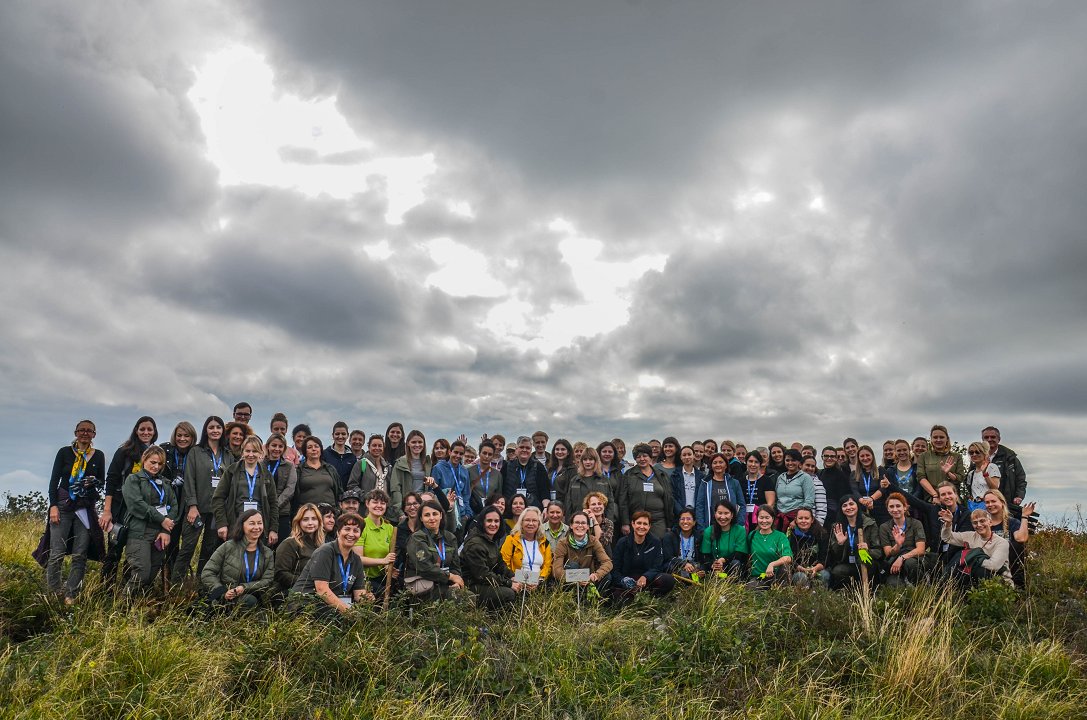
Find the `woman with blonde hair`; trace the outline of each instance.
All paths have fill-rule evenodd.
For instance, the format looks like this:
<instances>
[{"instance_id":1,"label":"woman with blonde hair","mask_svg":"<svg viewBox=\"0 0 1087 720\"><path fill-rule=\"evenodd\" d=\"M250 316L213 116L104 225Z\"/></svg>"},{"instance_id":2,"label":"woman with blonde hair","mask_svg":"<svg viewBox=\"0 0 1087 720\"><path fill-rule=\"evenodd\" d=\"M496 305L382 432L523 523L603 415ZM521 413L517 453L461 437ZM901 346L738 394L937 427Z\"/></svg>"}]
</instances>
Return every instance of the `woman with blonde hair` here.
<instances>
[{"instance_id":1,"label":"woman with blonde hair","mask_svg":"<svg viewBox=\"0 0 1087 720\"><path fill-rule=\"evenodd\" d=\"M991 489L999 489L1001 477L999 466L990 462L988 442L980 441L974 441L968 447L968 455L970 462L961 490L965 503L970 511L985 508L984 495Z\"/></svg>"},{"instance_id":2,"label":"woman with blonde hair","mask_svg":"<svg viewBox=\"0 0 1087 720\"><path fill-rule=\"evenodd\" d=\"M540 572L539 583L544 583L550 577L552 560L550 546L541 529L543 521L541 511L534 506L529 506L522 512L510 534L505 537L501 547L501 556L507 567L515 573L521 569ZM535 590L538 585L527 585L528 590Z\"/></svg>"},{"instance_id":3,"label":"woman with blonde hair","mask_svg":"<svg viewBox=\"0 0 1087 720\"><path fill-rule=\"evenodd\" d=\"M602 492L594 491L585 496L583 506L589 517L589 531L610 556L612 545L614 539L615 525L613 520L607 516L607 509L610 503L608 497Z\"/></svg>"},{"instance_id":4,"label":"woman with blonde hair","mask_svg":"<svg viewBox=\"0 0 1087 720\"><path fill-rule=\"evenodd\" d=\"M293 586L304 567L316 549L323 544L325 539L321 516L318 506L312 503L306 503L300 507L291 522L290 535L280 543L275 553L274 579L279 589L285 594Z\"/></svg>"}]
</instances>

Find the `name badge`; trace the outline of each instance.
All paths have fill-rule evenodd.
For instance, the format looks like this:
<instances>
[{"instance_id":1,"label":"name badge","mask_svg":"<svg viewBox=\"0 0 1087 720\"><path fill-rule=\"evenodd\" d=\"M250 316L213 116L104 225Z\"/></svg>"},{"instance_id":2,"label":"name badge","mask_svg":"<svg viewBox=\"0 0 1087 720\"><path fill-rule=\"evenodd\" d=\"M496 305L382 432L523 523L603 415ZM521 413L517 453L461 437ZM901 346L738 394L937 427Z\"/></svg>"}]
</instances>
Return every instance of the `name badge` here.
<instances>
[{"instance_id":1,"label":"name badge","mask_svg":"<svg viewBox=\"0 0 1087 720\"><path fill-rule=\"evenodd\" d=\"M215 475L211 475L211 486L214 490L217 488L220 482L221 478Z\"/></svg>"},{"instance_id":2,"label":"name badge","mask_svg":"<svg viewBox=\"0 0 1087 720\"><path fill-rule=\"evenodd\" d=\"M243 501L242 505L242 509L243 513L252 510L259 510L259 503L256 501Z\"/></svg>"},{"instance_id":3,"label":"name badge","mask_svg":"<svg viewBox=\"0 0 1087 720\"><path fill-rule=\"evenodd\" d=\"M942 546L942 552L947 552L949 549L949 543L943 543Z\"/></svg>"},{"instance_id":4,"label":"name badge","mask_svg":"<svg viewBox=\"0 0 1087 720\"><path fill-rule=\"evenodd\" d=\"M169 511L169 505L160 505L155 508L158 513L164 517L168 515Z\"/></svg>"},{"instance_id":5,"label":"name badge","mask_svg":"<svg viewBox=\"0 0 1087 720\"><path fill-rule=\"evenodd\" d=\"M643 482L643 492L654 492L654 484L651 482Z\"/></svg>"},{"instance_id":6,"label":"name badge","mask_svg":"<svg viewBox=\"0 0 1087 720\"><path fill-rule=\"evenodd\" d=\"M339 598L345 605L349 607L353 606L353 600L351 596L339 596Z\"/></svg>"},{"instance_id":7,"label":"name badge","mask_svg":"<svg viewBox=\"0 0 1087 720\"><path fill-rule=\"evenodd\" d=\"M540 580L540 571L533 571L525 569L518 569L514 574L514 581L526 585L538 585Z\"/></svg>"},{"instance_id":8,"label":"name badge","mask_svg":"<svg viewBox=\"0 0 1087 720\"><path fill-rule=\"evenodd\" d=\"M857 560L856 557L851 555L849 558L849 563L852 564L856 564Z\"/></svg>"},{"instance_id":9,"label":"name badge","mask_svg":"<svg viewBox=\"0 0 1087 720\"><path fill-rule=\"evenodd\" d=\"M523 496L527 498L527 488L518 488L516 492L517 495L519 495Z\"/></svg>"},{"instance_id":10,"label":"name badge","mask_svg":"<svg viewBox=\"0 0 1087 720\"><path fill-rule=\"evenodd\" d=\"M580 582L589 582L590 580L591 570L587 568L582 568L580 569L570 569L565 571L565 577L566 581L571 583Z\"/></svg>"},{"instance_id":11,"label":"name badge","mask_svg":"<svg viewBox=\"0 0 1087 720\"><path fill-rule=\"evenodd\" d=\"M557 499L557 491L551 491L550 496L551 501L556 501Z\"/></svg>"}]
</instances>

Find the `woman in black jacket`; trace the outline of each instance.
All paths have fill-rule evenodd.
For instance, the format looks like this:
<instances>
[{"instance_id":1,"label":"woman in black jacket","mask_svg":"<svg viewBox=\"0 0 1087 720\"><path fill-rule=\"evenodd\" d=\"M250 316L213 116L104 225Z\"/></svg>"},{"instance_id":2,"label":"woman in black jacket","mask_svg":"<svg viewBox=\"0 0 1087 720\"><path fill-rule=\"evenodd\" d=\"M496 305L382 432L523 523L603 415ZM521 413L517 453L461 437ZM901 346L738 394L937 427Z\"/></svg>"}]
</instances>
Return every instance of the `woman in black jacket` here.
<instances>
[{"instance_id":1,"label":"woman in black jacket","mask_svg":"<svg viewBox=\"0 0 1087 720\"><path fill-rule=\"evenodd\" d=\"M614 599L622 603L632 600L640 591L647 590L659 598L671 592L675 584L674 578L664 570L664 559L661 542L650 533L651 517L649 511L635 511L631 517L631 533L617 541L613 555L612 586Z\"/></svg>"},{"instance_id":2,"label":"woman in black jacket","mask_svg":"<svg viewBox=\"0 0 1087 720\"><path fill-rule=\"evenodd\" d=\"M477 605L489 609L497 609L515 602L523 585L513 580L514 574L506 565L501 555L500 529L503 524L501 512L495 506L488 506L481 514L471 530L461 552L461 562L465 583L477 596Z\"/></svg>"},{"instance_id":3,"label":"woman in black jacket","mask_svg":"<svg viewBox=\"0 0 1087 720\"><path fill-rule=\"evenodd\" d=\"M830 573L827 568L829 563L829 535L815 518L812 508L800 507L787 533L793 553L793 563L792 584L800 587L807 588L815 584L829 585Z\"/></svg>"},{"instance_id":4,"label":"woman in black jacket","mask_svg":"<svg viewBox=\"0 0 1087 720\"><path fill-rule=\"evenodd\" d=\"M123 523L126 514L122 492L122 486L129 475L137 473L142 469L141 460L143 452L158 439L157 425L152 417L144 416L138 419L128 439L115 452L106 473L105 494L103 510L99 522L104 532L109 533L107 553L101 565L101 575L105 584L112 585L117 582L117 574L127 537ZM117 533L109 532L116 525Z\"/></svg>"}]
</instances>

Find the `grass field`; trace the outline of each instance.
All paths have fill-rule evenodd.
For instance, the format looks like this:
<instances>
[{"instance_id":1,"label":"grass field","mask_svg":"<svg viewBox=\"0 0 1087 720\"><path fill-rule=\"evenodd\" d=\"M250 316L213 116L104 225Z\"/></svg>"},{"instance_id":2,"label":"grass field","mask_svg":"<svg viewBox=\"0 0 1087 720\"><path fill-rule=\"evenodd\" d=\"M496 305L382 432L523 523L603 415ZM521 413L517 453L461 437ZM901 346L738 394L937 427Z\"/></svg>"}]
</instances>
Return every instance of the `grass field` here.
<instances>
[{"instance_id":1,"label":"grass field","mask_svg":"<svg viewBox=\"0 0 1087 720\"><path fill-rule=\"evenodd\" d=\"M42 527L39 519L17 516L0 519L0 716L20 718L571 718L716 718L737 712L751 718L993 718L1022 719L1087 717L1084 653L1087 648L1087 537L1065 530L1048 530L1032 538L1028 591L1020 595L998 584L986 585L963 599L923 586L866 598L844 593L800 592L788 588L755 594L733 586L688 588L671 601L642 600L621 611L577 606L565 593L532 597L522 617L488 615L468 606L445 603L408 616L398 610L383 616L360 608L351 624L318 626L302 617L276 613L264 618L203 618L180 592L162 601L127 602L95 591L93 576L79 604L71 611L45 596L41 569L28 557Z\"/></svg>"}]
</instances>

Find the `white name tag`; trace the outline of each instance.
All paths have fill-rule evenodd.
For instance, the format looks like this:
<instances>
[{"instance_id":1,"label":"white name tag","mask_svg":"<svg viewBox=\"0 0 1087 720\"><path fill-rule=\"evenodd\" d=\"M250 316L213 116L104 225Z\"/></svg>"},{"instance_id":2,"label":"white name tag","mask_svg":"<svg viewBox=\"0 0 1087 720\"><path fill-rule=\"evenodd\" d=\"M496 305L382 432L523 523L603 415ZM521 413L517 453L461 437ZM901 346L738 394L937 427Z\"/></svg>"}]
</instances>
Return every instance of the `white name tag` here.
<instances>
[{"instance_id":1,"label":"white name tag","mask_svg":"<svg viewBox=\"0 0 1087 720\"><path fill-rule=\"evenodd\" d=\"M169 506L165 505L160 505L155 508L157 512L161 515L165 517L169 514Z\"/></svg>"},{"instance_id":2,"label":"white name tag","mask_svg":"<svg viewBox=\"0 0 1087 720\"><path fill-rule=\"evenodd\" d=\"M527 489L525 488L518 488L516 492L517 495L521 495L522 496L527 497Z\"/></svg>"},{"instance_id":3,"label":"white name tag","mask_svg":"<svg viewBox=\"0 0 1087 720\"><path fill-rule=\"evenodd\" d=\"M557 491L551 491L550 496L551 501L556 501L557 499Z\"/></svg>"},{"instance_id":4,"label":"white name tag","mask_svg":"<svg viewBox=\"0 0 1087 720\"><path fill-rule=\"evenodd\" d=\"M212 475L211 478L211 486L214 490L218 487L221 477Z\"/></svg>"},{"instance_id":5,"label":"white name tag","mask_svg":"<svg viewBox=\"0 0 1087 720\"><path fill-rule=\"evenodd\" d=\"M351 596L339 596L339 598L346 606L351 607L353 604L353 600Z\"/></svg>"},{"instance_id":6,"label":"white name tag","mask_svg":"<svg viewBox=\"0 0 1087 720\"><path fill-rule=\"evenodd\" d=\"M849 558L850 565L851 564L856 564L857 560L856 557L851 555Z\"/></svg>"},{"instance_id":7,"label":"white name tag","mask_svg":"<svg viewBox=\"0 0 1087 720\"><path fill-rule=\"evenodd\" d=\"M565 571L565 577L567 582L590 582L591 569L585 568L581 569L571 569Z\"/></svg>"},{"instance_id":8,"label":"white name tag","mask_svg":"<svg viewBox=\"0 0 1087 720\"><path fill-rule=\"evenodd\" d=\"M654 484L651 482L643 482L643 492L654 492Z\"/></svg>"},{"instance_id":9,"label":"white name tag","mask_svg":"<svg viewBox=\"0 0 1087 720\"><path fill-rule=\"evenodd\" d=\"M520 583L527 585L538 585L540 580L540 571L533 571L525 569L520 569L514 572L514 581ZM573 573L577 571L569 571Z\"/></svg>"},{"instance_id":10,"label":"white name tag","mask_svg":"<svg viewBox=\"0 0 1087 720\"><path fill-rule=\"evenodd\" d=\"M259 503L256 501L243 501L242 505L243 505L242 509L243 513L252 510L259 510Z\"/></svg>"}]
</instances>

